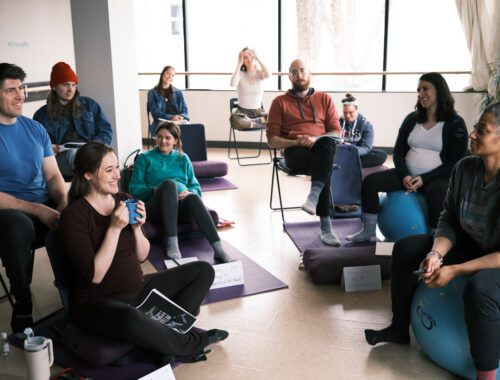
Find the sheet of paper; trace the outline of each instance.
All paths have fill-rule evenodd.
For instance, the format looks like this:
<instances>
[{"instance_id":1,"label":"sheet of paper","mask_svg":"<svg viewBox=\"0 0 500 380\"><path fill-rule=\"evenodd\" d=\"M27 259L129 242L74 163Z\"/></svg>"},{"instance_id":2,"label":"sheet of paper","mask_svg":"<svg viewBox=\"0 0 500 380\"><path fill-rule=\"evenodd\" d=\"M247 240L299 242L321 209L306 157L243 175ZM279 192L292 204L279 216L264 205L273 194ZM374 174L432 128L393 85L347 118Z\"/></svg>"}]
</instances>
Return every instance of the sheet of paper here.
<instances>
[{"instance_id":1,"label":"sheet of paper","mask_svg":"<svg viewBox=\"0 0 500 380\"><path fill-rule=\"evenodd\" d=\"M164 366L145 376L138 379L139 380L175 380L175 377L171 367L169 363L168 365Z\"/></svg>"},{"instance_id":2,"label":"sheet of paper","mask_svg":"<svg viewBox=\"0 0 500 380\"><path fill-rule=\"evenodd\" d=\"M394 242L377 242L376 244L376 248L375 255L378 256L392 256L392 252L394 244Z\"/></svg>"},{"instance_id":3,"label":"sheet of paper","mask_svg":"<svg viewBox=\"0 0 500 380\"><path fill-rule=\"evenodd\" d=\"M213 283L210 289L214 289L227 287L244 284L244 278L243 269L241 261L235 261L233 262L225 263L213 266L215 273L215 278Z\"/></svg>"},{"instance_id":4,"label":"sheet of paper","mask_svg":"<svg viewBox=\"0 0 500 380\"><path fill-rule=\"evenodd\" d=\"M381 270L380 265L370 265L368 266L346 267L343 268L343 273L342 282L346 292L376 290L382 288L381 275Z\"/></svg>"},{"instance_id":5,"label":"sheet of paper","mask_svg":"<svg viewBox=\"0 0 500 380\"><path fill-rule=\"evenodd\" d=\"M177 261L178 262L176 263L172 260L171 259L167 260L164 260L165 265L167 269L170 269L175 267L179 265L177 263L179 263L181 265L191 262L198 261L198 258L196 257L185 257L175 261Z\"/></svg>"}]
</instances>

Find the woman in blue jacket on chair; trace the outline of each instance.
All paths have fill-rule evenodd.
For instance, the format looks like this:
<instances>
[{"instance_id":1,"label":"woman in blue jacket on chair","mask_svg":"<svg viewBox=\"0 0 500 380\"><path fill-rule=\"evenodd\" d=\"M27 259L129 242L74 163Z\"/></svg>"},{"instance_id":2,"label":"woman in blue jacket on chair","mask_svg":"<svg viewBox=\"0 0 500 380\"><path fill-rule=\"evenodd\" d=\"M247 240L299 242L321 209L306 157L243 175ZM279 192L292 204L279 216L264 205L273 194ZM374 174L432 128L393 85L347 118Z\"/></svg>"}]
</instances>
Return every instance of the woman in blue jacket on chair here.
<instances>
[{"instance_id":1,"label":"woman in blue jacket on chair","mask_svg":"<svg viewBox=\"0 0 500 380\"><path fill-rule=\"evenodd\" d=\"M191 161L187 155L182 152L182 145L179 126L172 122L162 122L155 130L157 147L142 154L137 158L129 187L131 194L145 202L150 220L162 224L164 229L164 244L166 257L176 260L182 257L178 246L177 229L178 218L193 216L197 224L212 246L215 258L227 263L233 260L224 250L212 219L201 198L201 189L198 181L195 176Z\"/></svg>"},{"instance_id":2,"label":"woman in blue jacket on chair","mask_svg":"<svg viewBox=\"0 0 500 380\"><path fill-rule=\"evenodd\" d=\"M165 66L162 71L157 85L152 89L148 91L148 99L147 103L148 109L153 118L153 123L149 126L151 135L155 133L156 127L160 124L161 120L159 119L169 120L178 123L184 123L189 121L188 110L181 90L173 86L172 83L175 76L175 69L171 66Z\"/></svg>"}]
</instances>

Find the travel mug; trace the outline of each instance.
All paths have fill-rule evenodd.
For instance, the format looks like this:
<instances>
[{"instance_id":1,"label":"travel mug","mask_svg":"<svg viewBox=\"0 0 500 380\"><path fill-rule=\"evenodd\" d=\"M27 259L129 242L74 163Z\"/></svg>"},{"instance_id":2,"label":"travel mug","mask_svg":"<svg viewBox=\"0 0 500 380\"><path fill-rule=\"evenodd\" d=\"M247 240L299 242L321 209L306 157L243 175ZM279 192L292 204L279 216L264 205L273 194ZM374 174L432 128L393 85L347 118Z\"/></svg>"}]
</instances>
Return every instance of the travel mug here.
<instances>
[{"instance_id":1,"label":"travel mug","mask_svg":"<svg viewBox=\"0 0 500 380\"><path fill-rule=\"evenodd\" d=\"M141 217L139 213L137 211L137 206L138 200L136 199L128 199L126 200L125 201L126 207L128 208L129 212L129 224L134 224L138 223L136 219L134 218L139 217Z\"/></svg>"},{"instance_id":2,"label":"travel mug","mask_svg":"<svg viewBox=\"0 0 500 380\"><path fill-rule=\"evenodd\" d=\"M36 336L26 339L24 342L25 355L28 380L50 380L50 368L53 363L54 357L52 340L41 336Z\"/></svg>"}]
</instances>

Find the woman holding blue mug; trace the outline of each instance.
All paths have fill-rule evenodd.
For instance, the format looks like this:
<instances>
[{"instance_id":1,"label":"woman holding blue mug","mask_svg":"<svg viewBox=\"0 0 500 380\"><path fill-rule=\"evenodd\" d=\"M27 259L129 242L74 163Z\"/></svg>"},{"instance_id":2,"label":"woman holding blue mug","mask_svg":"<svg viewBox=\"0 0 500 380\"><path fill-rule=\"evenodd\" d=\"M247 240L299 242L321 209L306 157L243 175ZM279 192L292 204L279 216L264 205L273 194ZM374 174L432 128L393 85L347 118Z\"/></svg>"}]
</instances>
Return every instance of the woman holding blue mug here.
<instances>
[{"instance_id":1,"label":"woman holding blue mug","mask_svg":"<svg viewBox=\"0 0 500 380\"><path fill-rule=\"evenodd\" d=\"M139 216L135 218L136 224L129 224L129 212L125 204L130 195L120 192L118 185L120 174L118 158L111 148L99 142L89 142L78 150L75 159L75 172L69 193L70 203L62 212L60 223L60 236L71 265L72 291L70 298L72 319L86 331L97 335L120 340L126 339L136 345L164 355L174 355L179 361L194 361L202 355L206 346L227 338L228 332L221 330L200 331L193 329L183 335L150 318L136 307L155 288L190 313L196 316L214 278L214 270L210 264L201 261L187 264L145 277L141 269L141 264L148 256L150 245L143 233L142 228L146 220L146 210L143 201L138 201L136 210Z\"/></svg>"}]
</instances>

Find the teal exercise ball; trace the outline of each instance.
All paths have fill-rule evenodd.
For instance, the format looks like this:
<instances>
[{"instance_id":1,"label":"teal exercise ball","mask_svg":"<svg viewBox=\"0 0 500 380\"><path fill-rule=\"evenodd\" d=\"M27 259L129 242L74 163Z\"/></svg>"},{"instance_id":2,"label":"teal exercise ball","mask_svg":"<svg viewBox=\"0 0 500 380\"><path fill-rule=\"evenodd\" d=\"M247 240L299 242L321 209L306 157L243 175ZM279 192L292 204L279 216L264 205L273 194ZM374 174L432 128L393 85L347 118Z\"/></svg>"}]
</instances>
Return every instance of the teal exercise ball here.
<instances>
[{"instance_id":1,"label":"teal exercise ball","mask_svg":"<svg viewBox=\"0 0 500 380\"><path fill-rule=\"evenodd\" d=\"M446 286L441 288L428 288L422 281L418 285L411 304L411 325L416 339L424 353L432 360L440 366L457 375L469 379L476 379L476 369L471 354L464 314L463 294L464 288L470 276L458 276ZM496 379L500 380L500 371L498 371Z\"/></svg>"},{"instance_id":2,"label":"teal exercise ball","mask_svg":"<svg viewBox=\"0 0 500 380\"><path fill-rule=\"evenodd\" d=\"M380 231L384 236L387 241L396 241L405 237L418 234L424 234L429 232L427 220L428 220L428 210L426 201L424 196L418 192L395 191L382 196L380 202L380 211L378 215L378 224Z\"/></svg>"}]
</instances>

